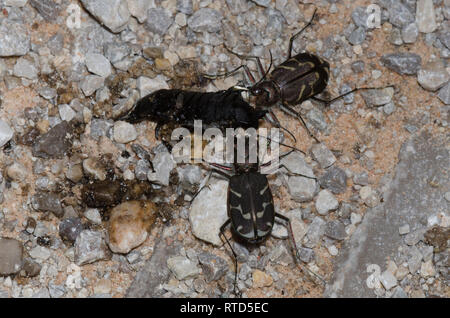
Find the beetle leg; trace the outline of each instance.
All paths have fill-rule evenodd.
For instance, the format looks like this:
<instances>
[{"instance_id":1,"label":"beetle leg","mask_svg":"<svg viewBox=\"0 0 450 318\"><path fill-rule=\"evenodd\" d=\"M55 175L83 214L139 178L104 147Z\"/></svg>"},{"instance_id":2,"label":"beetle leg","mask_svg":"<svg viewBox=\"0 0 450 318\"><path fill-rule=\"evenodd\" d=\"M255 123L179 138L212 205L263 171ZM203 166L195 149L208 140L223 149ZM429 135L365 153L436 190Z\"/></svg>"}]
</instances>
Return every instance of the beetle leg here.
<instances>
[{"instance_id":1,"label":"beetle leg","mask_svg":"<svg viewBox=\"0 0 450 318\"><path fill-rule=\"evenodd\" d=\"M291 222L289 218L282 215L278 213L275 213L275 217L277 217L287 222L288 226L288 230L290 241L292 245L291 246L294 250L294 262L303 270L301 271L307 272L317 278L318 278L321 283L324 284L326 283L324 279L319 275L315 273L309 269L298 262L298 259L300 259L298 250L295 241L292 228Z\"/></svg>"},{"instance_id":2,"label":"beetle leg","mask_svg":"<svg viewBox=\"0 0 450 318\"><path fill-rule=\"evenodd\" d=\"M296 111L287 105L283 104L280 104L280 108L284 111L296 117L301 120L301 121L309 135L312 138L318 143L320 143L320 142L311 132L307 126L306 123L302 117L301 114Z\"/></svg>"},{"instance_id":3,"label":"beetle leg","mask_svg":"<svg viewBox=\"0 0 450 318\"><path fill-rule=\"evenodd\" d=\"M207 177L203 180L200 188L195 194L191 200L190 199L190 204L191 204L201 191L206 187L210 188L209 187L209 183L208 183L211 176L213 172L213 170L211 170Z\"/></svg>"},{"instance_id":4,"label":"beetle leg","mask_svg":"<svg viewBox=\"0 0 450 318\"><path fill-rule=\"evenodd\" d=\"M290 176L299 176L310 179L317 181L317 178L315 177L313 177L297 173L294 173L289 170L284 164L280 164L279 167L280 168L285 168L288 172L287 174Z\"/></svg>"},{"instance_id":5,"label":"beetle leg","mask_svg":"<svg viewBox=\"0 0 450 318\"><path fill-rule=\"evenodd\" d=\"M212 75L210 74L202 74L203 77L210 79L216 79L220 77L228 77L232 75L238 71L243 68L250 79L251 81L253 78L253 82L252 83L256 82L253 76L247 66L248 65L240 65L240 66L231 71L224 73Z\"/></svg>"},{"instance_id":6,"label":"beetle leg","mask_svg":"<svg viewBox=\"0 0 450 318\"><path fill-rule=\"evenodd\" d=\"M274 113L270 110L269 110L266 115L265 118L267 121L276 127L287 132L293 139L296 144L297 142L297 141L294 135L287 129L283 127Z\"/></svg>"},{"instance_id":7,"label":"beetle leg","mask_svg":"<svg viewBox=\"0 0 450 318\"><path fill-rule=\"evenodd\" d=\"M293 42L305 29L311 25L313 20L314 20L317 9L317 7L314 11L313 15L309 22L298 32L291 37L290 39L289 46L288 59L290 59L292 55L293 43Z\"/></svg>"},{"instance_id":8,"label":"beetle leg","mask_svg":"<svg viewBox=\"0 0 450 318\"><path fill-rule=\"evenodd\" d=\"M289 218L282 215L278 213L275 213L275 217L277 217L287 222L288 226L287 228L291 244L292 244L291 247L293 248L295 257L294 258L295 263L297 264L297 260L298 252L296 244L294 238L292 229L291 222Z\"/></svg>"},{"instance_id":9,"label":"beetle leg","mask_svg":"<svg viewBox=\"0 0 450 318\"><path fill-rule=\"evenodd\" d=\"M231 250L233 255L233 259L235 270L234 288L234 292L237 296L238 295L237 284L237 275L238 269L237 256L228 239L224 233L225 232L225 228L231 223L231 218L230 218L226 220L226 221L220 228L220 233L219 235L222 240L222 236L223 237Z\"/></svg>"}]
</instances>

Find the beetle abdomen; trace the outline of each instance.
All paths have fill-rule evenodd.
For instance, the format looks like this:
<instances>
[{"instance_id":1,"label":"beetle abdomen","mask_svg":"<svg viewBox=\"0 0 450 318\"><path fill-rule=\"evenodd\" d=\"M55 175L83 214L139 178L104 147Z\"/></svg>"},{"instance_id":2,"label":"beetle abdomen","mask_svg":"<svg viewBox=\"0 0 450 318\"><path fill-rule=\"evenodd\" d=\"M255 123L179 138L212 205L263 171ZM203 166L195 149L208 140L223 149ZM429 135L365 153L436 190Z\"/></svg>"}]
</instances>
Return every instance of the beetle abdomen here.
<instances>
[{"instance_id":1,"label":"beetle abdomen","mask_svg":"<svg viewBox=\"0 0 450 318\"><path fill-rule=\"evenodd\" d=\"M280 89L281 97L283 102L293 105L298 104L309 98L322 92L326 87L329 77L329 63L314 54L306 53L300 53L276 67L269 77L277 84Z\"/></svg>"},{"instance_id":2,"label":"beetle abdomen","mask_svg":"<svg viewBox=\"0 0 450 318\"><path fill-rule=\"evenodd\" d=\"M250 172L239 175L236 175L230 178L228 193L228 214L231 219L232 228L235 234L242 239L251 243L259 243L270 235L274 221L275 213L273 203L273 199L266 176L256 172Z\"/></svg>"}]
</instances>

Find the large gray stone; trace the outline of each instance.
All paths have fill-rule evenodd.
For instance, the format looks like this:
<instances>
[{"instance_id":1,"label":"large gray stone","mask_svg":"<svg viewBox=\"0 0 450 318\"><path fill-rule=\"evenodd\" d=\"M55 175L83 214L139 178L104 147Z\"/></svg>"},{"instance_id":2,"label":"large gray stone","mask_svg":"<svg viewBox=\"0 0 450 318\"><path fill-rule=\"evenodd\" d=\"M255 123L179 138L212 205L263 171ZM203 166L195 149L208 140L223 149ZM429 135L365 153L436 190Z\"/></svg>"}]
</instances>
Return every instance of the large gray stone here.
<instances>
[{"instance_id":1,"label":"large gray stone","mask_svg":"<svg viewBox=\"0 0 450 318\"><path fill-rule=\"evenodd\" d=\"M222 23L221 25L222 16L220 12L216 10L208 8L202 8L193 14L188 20L188 25L193 31L198 32L219 32L222 28Z\"/></svg>"},{"instance_id":2,"label":"large gray stone","mask_svg":"<svg viewBox=\"0 0 450 318\"><path fill-rule=\"evenodd\" d=\"M210 182L209 187L205 187L197 196L192 203L189 218L193 234L200 239L218 246L221 246L222 242L219 236L220 228L227 219L227 204L228 182L223 180L214 179Z\"/></svg>"},{"instance_id":3,"label":"large gray stone","mask_svg":"<svg viewBox=\"0 0 450 318\"><path fill-rule=\"evenodd\" d=\"M141 298L160 297L165 293L164 289L158 287L168 281L171 272L167 265L167 260L174 255L178 254L179 246L167 245L165 238L160 238L155 244L154 250L149 260L145 264L141 270L136 274L135 278L127 292L125 297L136 298Z\"/></svg>"},{"instance_id":4,"label":"large gray stone","mask_svg":"<svg viewBox=\"0 0 450 318\"><path fill-rule=\"evenodd\" d=\"M104 25L114 33L117 33L123 30L126 26L131 16L130 12L129 12L126 0L81 0L84 7L103 25Z\"/></svg>"},{"instance_id":5,"label":"large gray stone","mask_svg":"<svg viewBox=\"0 0 450 318\"><path fill-rule=\"evenodd\" d=\"M23 265L23 248L22 243L14 239L4 238L0 238L0 275L7 275L14 274L20 271Z\"/></svg>"},{"instance_id":6,"label":"large gray stone","mask_svg":"<svg viewBox=\"0 0 450 318\"><path fill-rule=\"evenodd\" d=\"M31 47L30 36L25 26L22 24L8 20L9 19L3 19L0 23L0 57L17 56L22 56L27 54Z\"/></svg>"},{"instance_id":7,"label":"large gray stone","mask_svg":"<svg viewBox=\"0 0 450 318\"><path fill-rule=\"evenodd\" d=\"M363 220L350 239L344 246L335 264L336 270L323 296L330 297L376 297L374 290L368 288L366 281L371 273L367 272L367 266L373 264L378 265L384 273L386 259L397 257L398 247L404 244L402 236L398 233L398 228L406 223L410 225L412 232L423 228L422 221L439 212L448 211L448 204L443 196L450 186L450 175L441 172L448 170L450 163L449 152L446 148L445 138L441 136L432 138L427 132L413 137L403 145L400 151L400 161L396 169L396 175L385 197L385 202L374 208L367 210ZM438 187L430 186L430 180L440 185Z\"/></svg>"},{"instance_id":8,"label":"large gray stone","mask_svg":"<svg viewBox=\"0 0 450 318\"><path fill-rule=\"evenodd\" d=\"M414 53L392 53L383 55L380 59L384 66L400 74L405 75L412 75L417 74L421 66L422 60L420 56Z\"/></svg>"}]
</instances>

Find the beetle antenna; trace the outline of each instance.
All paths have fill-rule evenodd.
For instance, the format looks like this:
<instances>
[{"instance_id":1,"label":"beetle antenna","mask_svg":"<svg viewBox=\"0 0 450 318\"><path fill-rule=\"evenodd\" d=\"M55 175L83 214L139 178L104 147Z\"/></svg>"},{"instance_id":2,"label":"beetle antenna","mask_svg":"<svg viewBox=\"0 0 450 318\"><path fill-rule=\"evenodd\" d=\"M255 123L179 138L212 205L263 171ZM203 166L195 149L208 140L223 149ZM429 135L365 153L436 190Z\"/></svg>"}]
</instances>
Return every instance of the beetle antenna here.
<instances>
[{"instance_id":1,"label":"beetle antenna","mask_svg":"<svg viewBox=\"0 0 450 318\"><path fill-rule=\"evenodd\" d=\"M349 91L329 100L326 100L315 97L311 97L312 99L326 104L327 105L331 104L332 103L337 100L342 98L357 91L366 90L372 90L383 89L391 87L391 88L395 88L395 86L393 85L386 85L388 86L380 87L365 87L355 88Z\"/></svg>"},{"instance_id":2,"label":"beetle antenna","mask_svg":"<svg viewBox=\"0 0 450 318\"><path fill-rule=\"evenodd\" d=\"M296 38L308 27L311 25L315 17L317 11L317 7L316 7L313 13L312 17L308 23L298 32L291 37L289 43L290 41L289 46L288 59L290 59L292 55L293 43Z\"/></svg>"},{"instance_id":3,"label":"beetle antenna","mask_svg":"<svg viewBox=\"0 0 450 318\"><path fill-rule=\"evenodd\" d=\"M295 147L285 144L282 142L274 140L271 138L267 136L262 136L264 135L257 134L258 136L266 139L270 141L271 142L275 142L279 144L280 145L284 146L293 150L294 151L298 151L303 154L305 155L307 154L303 151Z\"/></svg>"}]
</instances>

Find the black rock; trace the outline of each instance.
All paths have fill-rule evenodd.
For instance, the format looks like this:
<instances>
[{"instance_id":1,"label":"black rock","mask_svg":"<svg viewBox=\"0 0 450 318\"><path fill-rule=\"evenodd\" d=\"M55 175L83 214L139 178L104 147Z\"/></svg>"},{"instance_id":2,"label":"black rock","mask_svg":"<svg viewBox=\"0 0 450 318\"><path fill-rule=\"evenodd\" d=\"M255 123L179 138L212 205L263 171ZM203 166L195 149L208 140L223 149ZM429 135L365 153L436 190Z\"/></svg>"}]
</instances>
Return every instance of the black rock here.
<instances>
[{"instance_id":1,"label":"black rock","mask_svg":"<svg viewBox=\"0 0 450 318\"><path fill-rule=\"evenodd\" d=\"M104 180L106 181L100 181L88 184L85 185L82 190L82 197L83 201L88 207L95 208L101 208L113 206L120 203L125 194L127 190L126 185L118 181Z\"/></svg>"},{"instance_id":2,"label":"black rock","mask_svg":"<svg viewBox=\"0 0 450 318\"><path fill-rule=\"evenodd\" d=\"M32 198L31 202L34 209L38 211L45 212L52 212L55 216L59 218L63 216L64 212L61 202L60 198L57 194L53 193L43 192L37 192Z\"/></svg>"},{"instance_id":3,"label":"black rock","mask_svg":"<svg viewBox=\"0 0 450 318\"><path fill-rule=\"evenodd\" d=\"M384 65L386 67L400 74L409 75L416 75L420 68L422 60L420 56L416 54L412 53L393 53L387 54L382 56L381 61Z\"/></svg>"},{"instance_id":4,"label":"black rock","mask_svg":"<svg viewBox=\"0 0 450 318\"><path fill-rule=\"evenodd\" d=\"M60 11L60 7L59 6L55 1L51 0L30 0L30 5L36 9L43 18L47 21L51 22L55 20L58 16Z\"/></svg>"},{"instance_id":5,"label":"black rock","mask_svg":"<svg viewBox=\"0 0 450 318\"><path fill-rule=\"evenodd\" d=\"M60 236L63 240L72 244L74 243L79 235L85 228L85 226L84 226L79 218L67 218L60 222L59 227L59 234Z\"/></svg>"},{"instance_id":6,"label":"black rock","mask_svg":"<svg viewBox=\"0 0 450 318\"><path fill-rule=\"evenodd\" d=\"M26 277L34 277L40 274L40 273L42 266L39 264L35 262L30 258L27 258L24 260L23 269L25 272Z\"/></svg>"},{"instance_id":7,"label":"black rock","mask_svg":"<svg viewBox=\"0 0 450 318\"><path fill-rule=\"evenodd\" d=\"M32 151L33 156L47 159L50 158L59 158L63 156L67 153L70 148L72 143L71 138L72 126L68 122L64 121L59 124L55 126L51 129L45 134L37 138L34 143Z\"/></svg>"},{"instance_id":8,"label":"black rock","mask_svg":"<svg viewBox=\"0 0 450 318\"><path fill-rule=\"evenodd\" d=\"M301 247L297 250L299 250L298 256L300 260L306 263L307 263L311 262L314 258L315 254L313 249Z\"/></svg>"},{"instance_id":9,"label":"black rock","mask_svg":"<svg viewBox=\"0 0 450 318\"><path fill-rule=\"evenodd\" d=\"M345 239L346 235L345 228L344 224L339 221L335 220L333 221L327 222L325 231L325 235L333 239L337 240L341 240Z\"/></svg>"},{"instance_id":10,"label":"black rock","mask_svg":"<svg viewBox=\"0 0 450 318\"><path fill-rule=\"evenodd\" d=\"M14 239L4 238L0 238L0 276L13 274L17 273L22 269L23 263L23 247L22 243Z\"/></svg>"},{"instance_id":11,"label":"black rock","mask_svg":"<svg viewBox=\"0 0 450 318\"><path fill-rule=\"evenodd\" d=\"M346 191L347 183L347 176L345 172L341 169L337 167L330 167L324 175L319 178L319 183L322 187L331 191L332 193L337 194L342 193Z\"/></svg>"}]
</instances>

